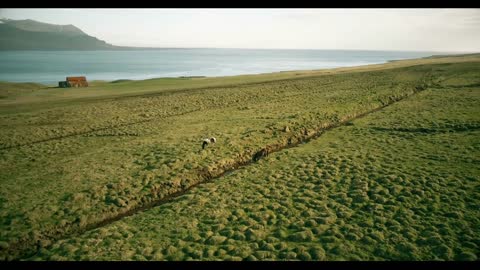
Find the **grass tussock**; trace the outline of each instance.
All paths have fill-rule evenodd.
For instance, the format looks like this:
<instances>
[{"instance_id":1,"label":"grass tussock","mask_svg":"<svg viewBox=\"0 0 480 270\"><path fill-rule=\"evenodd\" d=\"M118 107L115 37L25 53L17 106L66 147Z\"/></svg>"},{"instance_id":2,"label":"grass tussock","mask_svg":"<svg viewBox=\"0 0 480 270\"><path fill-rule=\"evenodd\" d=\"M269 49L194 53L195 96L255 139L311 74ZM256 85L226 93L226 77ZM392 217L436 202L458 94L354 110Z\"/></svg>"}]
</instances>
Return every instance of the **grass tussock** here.
<instances>
[{"instance_id":1,"label":"grass tussock","mask_svg":"<svg viewBox=\"0 0 480 270\"><path fill-rule=\"evenodd\" d=\"M3 127L0 132L1 204L0 253L3 259L12 259L26 250L43 246L42 251L33 258L56 258L192 260L224 259L261 260L279 259L296 260L419 259L474 259L478 254L478 216L474 210L477 201L478 162L478 93L476 85L480 68L477 62L446 65L423 65L365 72L342 73L259 83L173 92L166 94L77 103L46 109L39 107L30 112L5 110L0 116ZM171 196L236 166L238 161L249 162L262 149L256 164L229 174L217 181L199 186L166 204L99 229L71 238L69 234L86 230ZM278 149L322 134L319 138L301 146L275 153ZM201 151L201 138L214 135L219 141ZM394 104L360 119L350 119L389 104ZM325 132L321 130L346 122L350 124ZM435 235L424 235L424 231L434 231ZM94 239L104 239L93 246ZM117 82L112 86L134 82Z\"/></svg>"}]
</instances>

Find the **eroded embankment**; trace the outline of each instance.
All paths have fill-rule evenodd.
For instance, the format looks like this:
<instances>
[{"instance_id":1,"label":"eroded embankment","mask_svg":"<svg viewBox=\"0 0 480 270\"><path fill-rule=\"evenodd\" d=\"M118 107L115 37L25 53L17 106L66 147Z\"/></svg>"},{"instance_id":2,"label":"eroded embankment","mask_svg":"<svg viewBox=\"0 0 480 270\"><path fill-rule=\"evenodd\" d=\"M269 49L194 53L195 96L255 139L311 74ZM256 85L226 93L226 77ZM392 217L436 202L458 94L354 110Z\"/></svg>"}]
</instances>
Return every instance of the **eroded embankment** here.
<instances>
[{"instance_id":1,"label":"eroded embankment","mask_svg":"<svg viewBox=\"0 0 480 270\"><path fill-rule=\"evenodd\" d=\"M417 87L412 91L396 97L390 97L388 101L373 109L364 112L349 114L333 122L320 124L299 130L290 131L289 133L275 142L260 149L248 149L227 160L222 160L201 169L192 171L168 182L159 183L152 188L148 198L141 198L137 204L127 209L121 210L114 215L88 223L83 222L74 222L56 226L37 234L22 238L15 242L9 243L8 248L0 251L1 257L8 260L14 260L23 258L27 258L47 247L54 241L97 228L101 227L113 222L159 205L181 195L200 184L208 182L218 178L241 167L247 166L267 156L271 153L276 152L305 143L320 136L326 131L346 124L353 120L377 111L426 89L430 84L424 84Z\"/></svg>"}]
</instances>

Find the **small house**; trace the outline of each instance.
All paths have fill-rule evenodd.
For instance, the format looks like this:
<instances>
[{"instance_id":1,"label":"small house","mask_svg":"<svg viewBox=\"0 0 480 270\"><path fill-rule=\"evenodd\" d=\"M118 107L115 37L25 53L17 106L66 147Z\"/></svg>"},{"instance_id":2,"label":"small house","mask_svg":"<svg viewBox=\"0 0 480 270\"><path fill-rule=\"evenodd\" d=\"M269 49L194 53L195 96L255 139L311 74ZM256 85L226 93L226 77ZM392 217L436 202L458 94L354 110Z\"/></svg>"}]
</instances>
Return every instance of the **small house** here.
<instances>
[{"instance_id":1,"label":"small house","mask_svg":"<svg viewBox=\"0 0 480 270\"><path fill-rule=\"evenodd\" d=\"M60 88L79 87L88 87L88 83L85 76L80 76L78 77L66 77L66 81L61 81L59 82L59 86Z\"/></svg>"}]
</instances>

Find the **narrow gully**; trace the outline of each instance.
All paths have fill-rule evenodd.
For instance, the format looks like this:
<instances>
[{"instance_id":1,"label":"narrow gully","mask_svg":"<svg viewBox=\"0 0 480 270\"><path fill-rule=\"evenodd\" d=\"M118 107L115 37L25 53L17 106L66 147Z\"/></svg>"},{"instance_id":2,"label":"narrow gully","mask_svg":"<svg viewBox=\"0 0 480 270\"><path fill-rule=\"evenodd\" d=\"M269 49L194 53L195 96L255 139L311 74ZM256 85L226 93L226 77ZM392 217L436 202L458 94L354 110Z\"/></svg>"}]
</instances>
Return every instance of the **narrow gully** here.
<instances>
[{"instance_id":1,"label":"narrow gully","mask_svg":"<svg viewBox=\"0 0 480 270\"><path fill-rule=\"evenodd\" d=\"M192 189L202 184L211 182L238 169L255 163L272 153L299 146L319 137L325 132L344 125L356 119L361 118L378 111L427 89L424 85L416 88L409 94L396 98L391 98L387 103L368 111L348 117L342 121L327 124L326 126L317 127L309 132L305 129L290 136L286 141L268 145L257 151L246 151L238 156L234 163L219 166L216 170L211 170L204 168L196 171L189 176L194 179L192 184L170 193L156 200L142 204L117 215L89 225L87 225L83 228L71 228L70 232L64 233L59 232L45 233L42 237L50 241L51 244L41 248L47 248L55 242L63 239L81 234L110 224L114 222L169 202L173 199L178 197L186 193ZM34 241L26 239L15 243L11 243L8 254L16 260L27 259L35 255L40 249L39 241Z\"/></svg>"}]
</instances>

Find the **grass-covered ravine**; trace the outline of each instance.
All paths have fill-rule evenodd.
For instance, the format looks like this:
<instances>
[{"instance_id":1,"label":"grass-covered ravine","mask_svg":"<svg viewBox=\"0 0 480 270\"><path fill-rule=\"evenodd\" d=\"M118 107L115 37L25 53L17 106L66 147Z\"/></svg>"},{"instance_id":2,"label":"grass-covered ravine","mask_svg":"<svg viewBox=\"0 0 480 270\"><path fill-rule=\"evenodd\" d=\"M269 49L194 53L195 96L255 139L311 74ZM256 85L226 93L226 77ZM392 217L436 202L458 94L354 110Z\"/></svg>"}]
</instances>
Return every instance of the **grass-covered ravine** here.
<instances>
[{"instance_id":1,"label":"grass-covered ravine","mask_svg":"<svg viewBox=\"0 0 480 270\"><path fill-rule=\"evenodd\" d=\"M478 56L467 61L456 63L428 63L395 68L336 73L234 85L166 91L140 96L61 101L61 105L21 107L16 112L11 105L0 108L0 184L0 257L4 259L183 260L268 260L354 260L413 259L476 260L479 255L480 215L478 208L480 189L479 175L480 127L480 64ZM201 151L201 140L208 136L215 136L218 142ZM266 147L272 153L257 162L251 163L255 153ZM173 194L180 195L158 206L150 208ZM226 171L250 163L219 178ZM123 82L140 87L142 82ZM288 148L304 141L308 143Z\"/></svg>"},{"instance_id":2,"label":"grass-covered ravine","mask_svg":"<svg viewBox=\"0 0 480 270\"><path fill-rule=\"evenodd\" d=\"M344 126L329 131L307 144L275 153L253 165L238 170L213 182L202 185L167 203L79 236L58 241L29 259L122 260L379 260L476 260L479 254L480 214L478 207L480 192L479 172L480 141L479 88L452 86L432 88Z\"/></svg>"}]
</instances>

